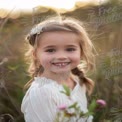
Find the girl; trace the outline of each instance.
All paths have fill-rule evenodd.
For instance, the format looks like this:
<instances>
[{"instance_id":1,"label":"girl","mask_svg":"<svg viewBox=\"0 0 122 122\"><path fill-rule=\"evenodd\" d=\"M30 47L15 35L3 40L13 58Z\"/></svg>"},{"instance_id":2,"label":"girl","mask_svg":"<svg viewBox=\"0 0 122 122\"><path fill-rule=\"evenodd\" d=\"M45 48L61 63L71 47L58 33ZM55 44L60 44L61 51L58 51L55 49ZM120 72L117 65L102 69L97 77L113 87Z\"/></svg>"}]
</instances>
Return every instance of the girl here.
<instances>
[{"instance_id":1,"label":"girl","mask_svg":"<svg viewBox=\"0 0 122 122\"><path fill-rule=\"evenodd\" d=\"M87 104L86 93L90 94L92 91L94 85L93 81L85 76L84 72L87 70L92 69L94 65L93 60L93 52L92 54L93 45L81 23L77 20L69 18L62 19L64 18L56 19L58 18L52 18L40 23L33 28L27 38L28 41L32 48L29 51L29 55L31 55L31 62L29 70L32 75L32 80L28 82L25 87L31 86L26 93L22 102L21 110L24 114L25 122L54 122L58 111L60 110L56 109L61 105L69 106L76 102L77 102L80 109L82 111L85 113L87 112ZM64 90L63 83L70 89L70 97L62 93ZM92 117L84 118L81 117L78 122L92 122ZM69 122L76 122L76 117L72 117Z\"/></svg>"}]
</instances>

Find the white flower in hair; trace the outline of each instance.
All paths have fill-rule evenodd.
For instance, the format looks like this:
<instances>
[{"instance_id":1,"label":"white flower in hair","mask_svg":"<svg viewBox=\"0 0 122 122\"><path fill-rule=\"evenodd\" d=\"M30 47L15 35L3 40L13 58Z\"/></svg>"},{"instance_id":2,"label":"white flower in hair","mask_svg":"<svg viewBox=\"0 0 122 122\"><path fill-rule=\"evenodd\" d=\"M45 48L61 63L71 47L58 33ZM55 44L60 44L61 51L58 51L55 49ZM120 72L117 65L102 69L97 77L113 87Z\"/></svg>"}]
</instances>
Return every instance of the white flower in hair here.
<instances>
[{"instance_id":1,"label":"white flower in hair","mask_svg":"<svg viewBox=\"0 0 122 122\"><path fill-rule=\"evenodd\" d=\"M30 33L31 35L35 34L39 34L44 31L42 31L43 26L39 25L36 26L32 29Z\"/></svg>"}]
</instances>

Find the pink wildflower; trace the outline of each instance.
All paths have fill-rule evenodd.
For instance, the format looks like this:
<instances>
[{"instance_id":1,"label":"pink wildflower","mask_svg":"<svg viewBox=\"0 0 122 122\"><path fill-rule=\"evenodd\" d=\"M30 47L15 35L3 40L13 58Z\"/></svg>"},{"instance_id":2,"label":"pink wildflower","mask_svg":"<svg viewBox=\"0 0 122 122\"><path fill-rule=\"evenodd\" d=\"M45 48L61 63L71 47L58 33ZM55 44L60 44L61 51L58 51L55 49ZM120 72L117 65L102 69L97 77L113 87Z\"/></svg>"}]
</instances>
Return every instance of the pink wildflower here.
<instances>
[{"instance_id":1,"label":"pink wildflower","mask_svg":"<svg viewBox=\"0 0 122 122\"><path fill-rule=\"evenodd\" d=\"M100 99L99 99L96 101L99 106L101 107L105 107L106 106L106 102L104 100Z\"/></svg>"},{"instance_id":2,"label":"pink wildflower","mask_svg":"<svg viewBox=\"0 0 122 122\"><path fill-rule=\"evenodd\" d=\"M67 107L65 104L63 105L58 106L58 109L61 110L65 110Z\"/></svg>"}]
</instances>

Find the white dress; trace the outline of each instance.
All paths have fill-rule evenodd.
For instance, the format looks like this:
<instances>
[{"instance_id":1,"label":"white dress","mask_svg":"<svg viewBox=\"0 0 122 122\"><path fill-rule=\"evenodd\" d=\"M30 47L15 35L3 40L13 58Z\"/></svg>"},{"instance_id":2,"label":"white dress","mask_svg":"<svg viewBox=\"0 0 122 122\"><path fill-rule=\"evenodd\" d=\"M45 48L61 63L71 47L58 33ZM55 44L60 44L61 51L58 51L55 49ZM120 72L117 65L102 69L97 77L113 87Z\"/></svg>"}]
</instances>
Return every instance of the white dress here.
<instances>
[{"instance_id":1,"label":"white dress","mask_svg":"<svg viewBox=\"0 0 122 122\"><path fill-rule=\"evenodd\" d=\"M54 122L54 120L56 116L57 110L58 110L57 107L64 104L68 106L74 103L75 102L77 102L83 112L87 112L87 105L86 92L86 88L84 84L82 87L81 87L77 79L76 81L76 85L72 91L71 90L70 100L69 97L62 93L60 92L64 90L63 86L59 84L55 81L44 77L35 77L33 82L32 82L31 86L26 93L23 99L21 107L21 111L23 112L24 116L25 122ZM87 121L86 120L86 118L82 118L77 122L88 122L92 122L92 116L91 116L87 118ZM76 122L76 121L73 117L72 120L69 122Z\"/></svg>"}]
</instances>

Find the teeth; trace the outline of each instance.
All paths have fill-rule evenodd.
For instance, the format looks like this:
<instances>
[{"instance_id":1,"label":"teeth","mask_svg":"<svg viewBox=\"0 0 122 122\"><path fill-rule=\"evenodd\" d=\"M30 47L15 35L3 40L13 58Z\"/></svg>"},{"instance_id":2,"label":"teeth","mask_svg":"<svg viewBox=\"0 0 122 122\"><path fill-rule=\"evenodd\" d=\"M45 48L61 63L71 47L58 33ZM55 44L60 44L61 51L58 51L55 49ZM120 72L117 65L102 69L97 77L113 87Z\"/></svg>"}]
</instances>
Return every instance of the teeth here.
<instances>
[{"instance_id":1,"label":"teeth","mask_svg":"<svg viewBox=\"0 0 122 122\"><path fill-rule=\"evenodd\" d=\"M67 65L69 63L55 63L55 65L61 67Z\"/></svg>"}]
</instances>

